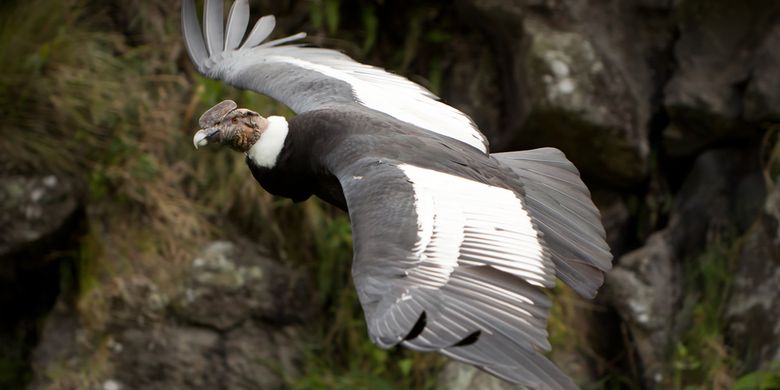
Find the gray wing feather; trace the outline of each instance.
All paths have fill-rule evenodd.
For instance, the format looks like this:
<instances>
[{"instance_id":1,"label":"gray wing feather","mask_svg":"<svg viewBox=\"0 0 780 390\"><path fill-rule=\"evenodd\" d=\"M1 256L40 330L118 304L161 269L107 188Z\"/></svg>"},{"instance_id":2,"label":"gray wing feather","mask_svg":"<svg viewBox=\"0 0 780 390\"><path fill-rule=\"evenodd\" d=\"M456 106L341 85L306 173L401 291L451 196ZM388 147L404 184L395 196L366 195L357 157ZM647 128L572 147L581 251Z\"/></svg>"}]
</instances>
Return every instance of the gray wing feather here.
<instances>
[{"instance_id":1,"label":"gray wing feather","mask_svg":"<svg viewBox=\"0 0 780 390\"><path fill-rule=\"evenodd\" d=\"M592 202L589 191L580 178L577 170L560 150L552 148L542 148L527 151L492 154L492 156L511 168L519 176L526 195L526 203L535 223L543 233L545 241L550 249L558 277L584 297L592 298L603 282L604 273L610 269L612 257L608 246L599 211Z\"/></svg>"},{"instance_id":2,"label":"gray wing feather","mask_svg":"<svg viewBox=\"0 0 780 390\"><path fill-rule=\"evenodd\" d=\"M267 15L260 18L250 33L242 48L251 48L258 45L268 38L275 27L276 23L275 17L272 15Z\"/></svg>"},{"instance_id":3,"label":"gray wing feather","mask_svg":"<svg viewBox=\"0 0 780 390\"><path fill-rule=\"evenodd\" d=\"M308 35L304 32L300 32L293 35L266 42L257 47L270 47L282 45L291 42L300 40L306 37ZM299 46L293 46L296 47L301 47Z\"/></svg>"},{"instance_id":4,"label":"gray wing feather","mask_svg":"<svg viewBox=\"0 0 780 390\"><path fill-rule=\"evenodd\" d=\"M466 346L449 348L441 352L445 355L472 364L488 372L508 381L521 384L533 389L557 390L562 389L578 389L575 384L551 362L540 353L530 353L519 348L515 348L511 340L501 335L485 335L479 342ZM511 364L500 364L490 363L496 361L511 362Z\"/></svg>"},{"instance_id":5,"label":"gray wing feather","mask_svg":"<svg viewBox=\"0 0 780 390\"><path fill-rule=\"evenodd\" d=\"M198 69L202 68L209 56L205 44L197 16L197 11L194 0L183 0L182 5L182 23L186 47L191 59Z\"/></svg>"},{"instance_id":6,"label":"gray wing feather","mask_svg":"<svg viewBox=\"0 0 780 390\"><path fill-rule=\"evenodd\" d=\"M206 0L204 7L203 22L207 48L210 56L223 52L224 47L224 15L223 0Z\"/></svg>"},{"instance_id":7,"label":"gray wing feather","mask_svg":"<svg viewBox=\"0 0 780 390\"><path fill-rule=\"evenodd\" d=\"M248 0L236 0L231 7L225 34L225 42L224 49L227 51L234 50L239 47L244 36L249 22L249 9L250 11Z\"/></svg>"}]
</instances>

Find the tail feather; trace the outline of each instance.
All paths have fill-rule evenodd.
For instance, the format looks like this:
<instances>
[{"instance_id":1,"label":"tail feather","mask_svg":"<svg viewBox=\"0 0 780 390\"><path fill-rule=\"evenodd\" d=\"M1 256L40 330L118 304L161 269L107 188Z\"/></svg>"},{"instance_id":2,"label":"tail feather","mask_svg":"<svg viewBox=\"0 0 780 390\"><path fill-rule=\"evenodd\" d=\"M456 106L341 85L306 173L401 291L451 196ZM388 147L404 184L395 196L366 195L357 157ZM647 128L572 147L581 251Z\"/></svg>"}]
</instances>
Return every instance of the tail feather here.
<instances>
[{"instance_id":1,"label":"tail feather","mask_svg":"<svg viewBox=\"0 0 780 390\"><path fill-rule=\"evenodd\" d=\"M556 267L557 276L581 295L590 298L594 297L598 288L603 284L604 273L610 269L612 257L606 242L606 235L601 221L600 214L590 198L590 192L580 178L578 171L560 150L552 148L543 148L533 150L492 154L492 156L511 168L519 176L526 196L525 200L531 216L542 234L545 242L551 251L552 259Z\"/></svg>"}]
</instances>

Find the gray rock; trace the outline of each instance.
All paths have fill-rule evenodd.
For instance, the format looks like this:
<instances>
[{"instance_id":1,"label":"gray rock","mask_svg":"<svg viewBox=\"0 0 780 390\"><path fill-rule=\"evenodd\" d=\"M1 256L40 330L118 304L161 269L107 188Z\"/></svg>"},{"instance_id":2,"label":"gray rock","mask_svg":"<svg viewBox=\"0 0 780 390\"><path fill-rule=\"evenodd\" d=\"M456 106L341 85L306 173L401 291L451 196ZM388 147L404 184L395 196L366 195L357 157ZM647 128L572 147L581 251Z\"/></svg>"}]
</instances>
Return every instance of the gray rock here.
<instances>
[{"instance_id":1,"label":"gray rock","mask_svg":"<svg viewBox=\"0 0 780 390\"><path fill-rule=\"evenodd\" d=\"M526 80L531 92L531 106L525 127L522 132L523 141L533 146L554 145L563 150L580 169L599 178L624 185L634 183L646 176L649 150L646 131L637 112L637 98L631 94L629 85L620 72L613 68L608 58L602 56L592 42L583 34L553 30L540 23L527 21L525 25L529 41L526 63Z\"/></svg>"},{"instance_id":2,"label":"gray rock","mask_svg":"<svg viewBox=\"0 0 780 390\"><path fill-rule=\"evenodd\" d=\"M78 318L74 314L74 308L63 300L60 299L48 315L42 329L39 342L32 352L31 361L33 377L28 389L46 389L53 388L54 377L58 371L75 371L80 369L84 363L84 355L80 349L84 343L84 333Z\"/></svg>"},{"instance_id":3,"label":"gray rock","mask_svg":"<svg viewBox=\"0 0 780 390\"><path fill-rule=\"evenodd\" d=\"M776 122L780 121L780 71L780 49L780 23L776 23L765 39L764 43L758 50L754 59L754 67L743 101L745 119L756 122L765 121L771 121Z\"/></svg>"},{"instance_id":4,"label":"gray rock","mask_svg":"<svg viewBox=\"0 0 780 390\"><path fill-rule=\"evenodd\" d=\"M680 259L694 258L712 243L712 238L738 234L745 231L760 212L764 197L764 187L755 149L714 149L699 156L675 197L671 206L668 227L650 236L644 246L619 258L614 269L609 273L604 287L608 299L628 326L643 375L642 381L647 388L657 388L668 383L670 367L666 365L674 341L683 333L690 322L691 305L696 296L684 296L682 283L685 277Z\"/></svg>"},{"instance_id":5,"label":"gray rock","mask_svg":"<svg viewBox=\"0 0 780 390\"><path fill-rule=\"evenodd\" d=\"M76 194L70 182L53 175L32 175L28 177L16 176L0 176L0 307L3 313L0 317L0 362L3 367L0 371L0 386L17 386L25 382L29 375L31 351L41 329L40 318L50 310L56 301L62 282L62 260L75 251L78 244L72 240L72 236L78 234L78 228L81 221Z\"/></svg>"},{"instance_id":6,"label":"gray rock","mask_svg":"<svg viewBox=\"0 0 780 390\"><path fill-rule=\"evenodd\" d=\"M618 257L626 250L627 242L630 238L630 231L629 222L631 215L627 205L619 193L604 191L593 191L592 196L594 201L601 214L601 219L605 229L610 250L614 257Z\"/></svg>"},{"instance_id":7,"label":"gray rock","mask_svg":"<svg viewBox=\"0 0 780 390\"><path fill-rule=\"evenodd\" d=\"M655 388L666 378L667 369L666 365L669 345L674 336L674 316L682 291L679 267L666 230L651 236L643 247L621 257L616 267L609 273L604 287L609 300L614 306L622 319L626 322L633 337L634 344L644 372L643 381L648 388Z\"/></svg>"},{"instance_id":8,"label":"gray rock","mask_svg":"<svg viewBox=\"0 0 780 390\"><path fill-rule=\"evenodd\" d=\"M113 278L110 286L101 290L101 298L107 302L110 312L97 327L93 324L82 324L84 312L61 300L47 322L33 358L34 375L33 388L63 388L82 387L110 389L180 389L230 389L283 388L287 380L298 375L301 360L300 341L304 334L299 323L316 308L307 297L307 279L263 255L263 250L237 237L235 242L215 241L194 259L180 281L183 285L163 288L141 274Z\"/></svg>"},{"instance_id":9,"label":"gray rock","mask_svg":"<svg viewBox=\"0 0 780 390\"><path fill-rule=\"evenodd\" d=\"M477 120L490 139L492 151L505 151L511 149L513 138L520 132L528 112L525 101L524 74L524 52L523 21L525 14L525 8L522 2L509 2L497 0L480 1L472 0L461 0L457 2L462 19L469 22L486 35L482 45L491 48L492 65L496 68L488 73L489 77L480 76L480 81L488 84L474 88L473 83L471 88L485 93L476 99L492 103L493 107L488 107L484 113L474 112L469 113ZM471 72L474 65L454 65L453 76L464 72ZM461 93L457 90L445 91L448 96ZM465 109L478 106L466 101ZM496 123L484 120L484 118L494 119Z\"/></svg>"},{"instance_id":10,"label":"gray rock","mask_svg":"<svg viewBox=\"0 0 780 390\"><path fill-rule=\"evenodd\" d=\"M56 235L76 211L78 205L74 190L69 182L53 175L24 177L18 176L0 178L0 259L5 258L19 251L28 249L32 246L47 246L42 241ZM27 268L34 268L34 265L26 264ZM6 267L0 264L0 271Z\"/></svg>"},{"instance_id":11,"label":"gray rock","mask_svg":"<svg viewBox=\"0 0 780 390\"><path fill-rule=\"evenodd\" d=\"M260 327L253 324L247 324L228 333L225 342L226 370L226 380L225 387L231 389L284 389L287 381L300 375L300 368L301 354L297 348L302 330L299 326L273 327Z\"/></svg>"},{"instance_id":12,"label":"gray rock","mask_svg":"<svg viewBox=\"0 0 780 390\"><path fill-rule=\"evenodd\" d=\"M174 309L178 316L185 320L224 331L237 326L251 317L257 317L276 323L287 323L301 319L311 312L310 302L306 297L307 286L303 277L292 270L286 268L258 252L257 248L245 242L237 244L224 241L219 241L211 244L197 257L193 260L187 274L180 293L174 300Z\"/></svg>"},{"instance_id":13,"label":"gray rock","mask_svg":"<svg viewBox=\"0 0 780 390\"><path fill-rule=\"evenodd\" d=\"M764 197L763 181L755 155L758 151L747 149L715 149L699 156L675 197L671 210L667 228L650 236L643 247L620 257L615 268L608 275L605 287L608 299L628 326L644 376L642 380L647 388L656 388L667 383L670 368L666 366L672 343L684 331L689 321L685 317L690 314L690 308L683 298L696 299L692 297L683 297L682 283L685 276L679 259L696 257L710 244L713 237L739 234L748 228L760 212Z\"/></svg>"},{"instance_id":14,"label":"gray rock","mask_svg":"<svg viewBox=\"0 0 780 390\"><path fill-rule=\"evenodd\" d=\"M780 14L780 3L770 0L731 1L727 0L704 1L700 0L685 0L678 6L680 37L675 48L677 70L666 88L664 103L673 121L664 132L664 142L668 152L675 154L691 154L723 138L751 136L757 129L742 121L742 105L744 90L753 71L757 47L778 21ZM753 88L752 116L759 117L763 100L761 89L771 88L772 84L763 83L762 77L773 78L777 76L760 73ZM778 92L770 92L774 97Z\"/></svg>"},{"instance_id":15,"label":"gray rock","mask_svg":"<svg viewBox=\"0 0 780 390\"><path fill-rule=\"evenodd\" d=\"M110 361L115 367L113 374L105 380L113 380L129 388L164 389L182 388L199 389L219 388L224 382L224 366L221 356L220 335L212 330L194 327L169 325L165 324L145 329L129 328L115 335Z\"/></svg>"},{"instance_id":16,"label":"gray rock","mask_svg":"<svg viewBox=\"0 0 780 390\"><path fill-rule=\"evenodd\" d=\"M468 390L472 389L489 390L510 390L523 389L521 387L502 380L483 371L473 366L458 362L450 361L446 365L439 377L437 383L437 389L446 390Z\"/></svg>"},{"instance_id":17,"label":"gray rock","mask_svg":"<svg viewBox=\"0 0 780 390\"><path fill-rule=\"evenodd\" d=\"M648 137L651 114L656 108L655 98L659 93L658 79L666 77L668 42L673 38L671 22L656 15L665 12L669 2L650 1L642 6L627 2L562 1L550 0L509 2L462 0L461 5L469 20L473 20L491 39L497 67L501 98L500 126L492 138L494 150L502 150L546 146L560 147L584 173L620 187L634 185L647 176L649 149ZM656 14L648 16L642 11L649 8Z\"/></svg>"},{"instance_id":18,"label":"gray rock","mask_svg":"<svg viewBox=\"0 0 780 390\"><path fill-rule=\"evenodd\" d=\"M114 326L121 328L139 328L145 327L152 323L161 322L166 318L170 302L168 295L160 291L159 287L148 278L138 275L131 275L124 278L115 280L109 300L109 305L111 312L111 320Z\"/></svg>"},{"instance_id":19,"label":"gray rock","mask_svg":"<svg viewBox=\"0 0 780 390\"><path fill-rule=\"evenodd\" d=\"M61 300L47 319L38 345L33 355L34 378L29 388L36 389L80 388L161 389L181 388L204 389L218 388L224 381L224 366L221 345L221 334L210 329L179 324L164 315L166 307L155 285L141 278L133 278L121 283L109 299L112 310L108 323L98 329L92 328L73 306Z\"/></svg>"},{"instance_id":20,"label":"gray rock","mask_svg":"<svg viewBox=\"0 0 780 390\"><path fill-rule=\"evenodd\" d=\"M692 169L675 198L670 217L670 238L678 256L682 258L697 255L706 245L709 237L726 234L739 234L749 228L760 212L765 194L764 185L758 162L755 156L759 154L757 149L744 148L742 149L717 149L704 153L697 158Z\"/></svg>"},{"instance_id":21,"label":"gray rock","mask_svg":"<svg viewBox=\"0 0 780 390\"><path fill-rule=\"evenodd\" d=\"M727 307L728 334L740 356L745 357L745 371L760 369L768 369L772 362L780 359L780 186L775 186L769 196L764 209L765 213L745 236L739 255L732 295Z\"/></svg>"},{"instance_id":22,"label":"gray rock","mask_svg":"<svg viewBox=\"0 0 780 390\"><path fill-rule=\"evenodd\" d=\"M456 107L471 117L491 142L491 150L498 145L494 145L502 133L500 118L501 96L501 90L495 87L500 84L497 73L497 69L488 47L472 42L463 42L454 40L448 53L450 65L446 83L442 85L441 95L446 103Z\"/></svg>"}]
</instances>

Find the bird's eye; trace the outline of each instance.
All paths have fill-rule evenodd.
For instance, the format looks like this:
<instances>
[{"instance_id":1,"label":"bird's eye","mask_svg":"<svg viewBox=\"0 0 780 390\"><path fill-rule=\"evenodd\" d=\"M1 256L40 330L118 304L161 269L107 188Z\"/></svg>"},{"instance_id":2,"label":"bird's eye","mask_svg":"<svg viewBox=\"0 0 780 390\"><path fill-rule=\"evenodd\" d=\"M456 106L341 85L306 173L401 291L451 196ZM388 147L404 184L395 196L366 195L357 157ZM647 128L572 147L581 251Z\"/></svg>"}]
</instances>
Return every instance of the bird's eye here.
<instances>
[{"instance_id":1,"label":"bird's eye","mask_svg":"<svg viewBox=\"0 0 780 390\"><path fill-rule=\"evenodd\" d=\"M234 124L237 124L238 123L238 119L236 118L232 118L231 122Z\"/></svg>"}]
</instances>

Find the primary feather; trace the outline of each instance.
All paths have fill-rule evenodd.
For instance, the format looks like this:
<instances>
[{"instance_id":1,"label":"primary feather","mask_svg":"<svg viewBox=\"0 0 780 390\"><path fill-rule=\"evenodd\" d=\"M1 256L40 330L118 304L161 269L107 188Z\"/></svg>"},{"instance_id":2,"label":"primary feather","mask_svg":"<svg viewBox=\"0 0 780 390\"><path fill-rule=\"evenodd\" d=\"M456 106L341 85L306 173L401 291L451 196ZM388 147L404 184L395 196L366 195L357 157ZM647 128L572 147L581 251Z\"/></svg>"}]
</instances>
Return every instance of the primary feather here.
<instances>
[{"instance_id":1,"label":"primary feather","mask_svg":"<svg viewBox=\"0 0 780 390\"><path fill-rule=\"evenodd\" d=\"M237 0L232 4L227 25L227 29L225 35L225 43L224 47L225 51L230 51L239 47L246 31L249 21L249 5L248 0Z\"/></svg>"}]
</instances>

